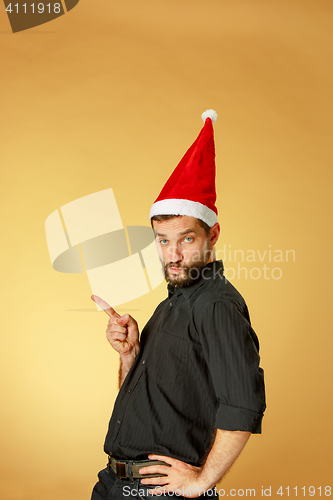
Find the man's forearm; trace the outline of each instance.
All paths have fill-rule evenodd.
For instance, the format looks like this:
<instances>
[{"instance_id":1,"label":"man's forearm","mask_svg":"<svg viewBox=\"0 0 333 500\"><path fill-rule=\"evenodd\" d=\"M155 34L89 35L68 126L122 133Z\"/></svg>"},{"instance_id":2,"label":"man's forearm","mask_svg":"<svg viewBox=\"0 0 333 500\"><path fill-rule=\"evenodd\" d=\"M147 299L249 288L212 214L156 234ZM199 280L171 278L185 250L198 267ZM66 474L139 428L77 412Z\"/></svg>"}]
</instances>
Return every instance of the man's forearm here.
<instances>
[{"instance_id":1,"label":"man's forearm","mask_svg":"<svg viewBox=\"0 0 333 500\"><path fill-rule=\"evenodd\" d=\"M137 346L137 347L132 350L129 354L120 356L120 364L119 368L118 379L119 389L120 389L128 373L132 366L134 361L138 354L140 350L140 345Z\"/></svg>"},{"instance_id":2,"label":"man's forearm","mask_svg":"<svg viewBox=\"0 0 333 500\"><path fill-rule=\"evenodd\" d=\"M139 471L142 474L159 474L164 477L149 478L140 480L142 484L159 485L163 485L163 489L167 492L172 491L180 491L183 496L190 497L198 497L212 488L219 482L241 452L249 438L251 432L235 431L229 431L217 429L215 440L212 448L203 467L197 467L173 458L161 455L149 454L148 458L152 460L161 460L166 462L170 467L159 465L142 467ZM160 489L158 487L148 491L154 495L160 495Z\"/></svg>"},{"instance_id":3,"label":"man's forearm","mask_svg":"<svg viewBox=\"0 0 333 500\"><path fill-rule=\"evenodd\" d=\"M205 490L212 488L215 484L221 480L224 475L234 462L246 444L251 434L250 432L236 431L228 431L220 429L217 429L215 440L213 446L199 475L199 480Z\"/></svg>"}]
</instances>

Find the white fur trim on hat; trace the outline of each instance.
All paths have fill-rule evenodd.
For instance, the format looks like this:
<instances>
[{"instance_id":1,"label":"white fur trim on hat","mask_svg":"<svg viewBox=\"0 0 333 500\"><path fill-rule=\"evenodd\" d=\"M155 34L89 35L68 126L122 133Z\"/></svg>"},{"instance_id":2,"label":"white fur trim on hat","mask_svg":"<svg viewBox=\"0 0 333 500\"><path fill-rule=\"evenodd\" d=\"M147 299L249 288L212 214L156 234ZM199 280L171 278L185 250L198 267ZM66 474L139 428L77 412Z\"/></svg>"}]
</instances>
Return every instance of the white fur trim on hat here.
<instances>
[{"instance_id":1,"label":"white fur trim on hat","mask_svg":"<svg viewBox=\"0 0 333 500\"><path fill-rule=\"evenodd\" d=\"M152 217L158 215L185 215L194 217L203 221L210 227L214 226L218 222L216 213L203 204L189 200L179 199L165 199L155 202L152 206L150 212L149 219L151 220Z\"/></svg>"}]
</instances>

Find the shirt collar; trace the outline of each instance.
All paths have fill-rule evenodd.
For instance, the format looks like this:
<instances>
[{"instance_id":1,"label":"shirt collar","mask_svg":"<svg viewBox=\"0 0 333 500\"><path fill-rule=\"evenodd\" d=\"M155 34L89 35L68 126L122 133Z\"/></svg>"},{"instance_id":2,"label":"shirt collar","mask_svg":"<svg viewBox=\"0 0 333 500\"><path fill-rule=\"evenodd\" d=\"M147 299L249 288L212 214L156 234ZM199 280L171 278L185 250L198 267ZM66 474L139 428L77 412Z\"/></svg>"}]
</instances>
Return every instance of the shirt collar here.
<instances>
[{"instance_id":1,"label":"shirt collar","mask_svg":"<svg viewBox=\"0 0 333 500\"><path fill-rule=\"evenodd\" d=\"M169 284L167 286L169 294L169 298L173 295L179 296L177 295L183 294L185 298L190 298L192 294L208 280L214 279L216 275L220 278L223 276L224 269L222 260L218 260L210 263L205 266L202 270L198 279L194 283L189 286L183 287L179 287Z\"/></svg>"}]
</instances>

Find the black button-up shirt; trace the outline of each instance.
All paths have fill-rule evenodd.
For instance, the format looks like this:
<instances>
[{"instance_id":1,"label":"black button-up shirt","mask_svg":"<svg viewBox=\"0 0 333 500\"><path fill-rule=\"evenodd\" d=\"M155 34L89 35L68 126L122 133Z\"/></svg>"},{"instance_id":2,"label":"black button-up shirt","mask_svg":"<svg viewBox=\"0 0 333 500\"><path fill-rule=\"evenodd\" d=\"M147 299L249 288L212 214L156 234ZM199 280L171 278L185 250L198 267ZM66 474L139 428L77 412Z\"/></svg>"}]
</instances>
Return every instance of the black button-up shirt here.
<instances>
[{"instance_id":1,"label":"black button-up shirt","mask_svg":"<svg viewBox=\"0 0 333 500\"><path fill-rule=\"evenodd\" d=\"M194 465L201 465L211 444L215 428L246 431L260 434L262 417L265 407L265 396L263 371L259 366L259 345L257 337L251 326L247 307L241 295L224 277L222 261L217 261L207 265L202 271L200 279L189 287L173 287L168 285L169 295L157 308L142 332L140 352L124 381L116 400L105 442L105 451L121 459L145 459L149 453L166 455Z\"/></svg>"}]
</instances>

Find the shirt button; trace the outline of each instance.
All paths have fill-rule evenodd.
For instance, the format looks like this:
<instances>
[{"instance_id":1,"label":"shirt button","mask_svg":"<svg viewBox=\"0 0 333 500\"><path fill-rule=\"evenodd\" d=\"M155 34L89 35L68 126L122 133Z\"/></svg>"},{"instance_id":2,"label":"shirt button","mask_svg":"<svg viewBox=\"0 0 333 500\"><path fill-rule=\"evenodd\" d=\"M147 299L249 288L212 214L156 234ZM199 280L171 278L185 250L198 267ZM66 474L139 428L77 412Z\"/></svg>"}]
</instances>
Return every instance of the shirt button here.
<instances>
[{"instance_id":1,"label":"shirt button","mask_svg":"<svg viewBox=\"0 0 333 500\"><path fill-rule=\"evenodd\" d=\"M142 364L145 364L145 360L143 360Z\"/></svg>"},{"instance_id":2,"label":"shirt button","mask_svg":"<svg viewBox=\"0 0 333 500\"><path fill-rule=\"evenodd\" d=\"M129 389L128 392L129 394L131 391L131 389Z\"/></svg>"},{"instance_id":3,"label":"shirt button","mask_svg":"<svg viewBox=\"0 0 333 500\"><path fill-rule=\"evenodd\" d=\"M117 424L120 424L121 422L121 420L117 420Z\"/></svg>"},{"instance_id":4,"label":"shirt button","mask_svg":"<svg viewBox=\"0 0 333 500\"><path fill-rule=\"evenodd\" d=\"M172 307L173 303L171 302L170 301L169 306Z\"/></svg>"}]
</instances>

